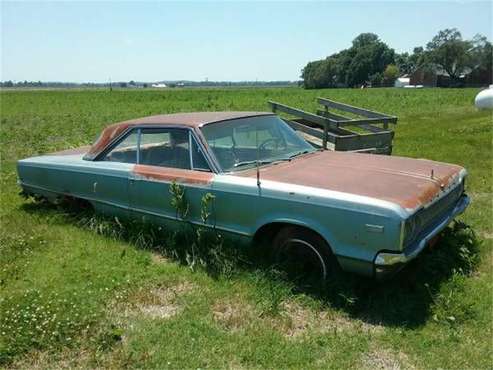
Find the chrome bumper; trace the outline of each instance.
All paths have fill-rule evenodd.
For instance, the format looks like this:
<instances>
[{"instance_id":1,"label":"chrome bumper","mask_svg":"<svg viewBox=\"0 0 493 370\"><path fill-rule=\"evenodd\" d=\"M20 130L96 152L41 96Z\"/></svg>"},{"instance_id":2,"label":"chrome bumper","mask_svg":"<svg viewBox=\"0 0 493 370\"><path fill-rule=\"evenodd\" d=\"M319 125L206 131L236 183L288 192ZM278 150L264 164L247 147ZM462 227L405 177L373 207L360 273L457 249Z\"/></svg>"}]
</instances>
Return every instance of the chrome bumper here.
<instances>
[{"instance_id":1,"label":"chrome bumper","mask_svg":"<svg viewBox=\"0 0 493 370\"><path fill-rule=\"evenodd\" d=\"M402 266L418 256L426 246L430 240L438 234L458 215L464 212L470 203L470 198L464 193L459 199L453 210L449 212L443 220L416 243L410 246L402 253L381 252L376 255L374 262L376 275L379 275L379 270L387 270L387 267Z\"/></svg>"}]
</instances>

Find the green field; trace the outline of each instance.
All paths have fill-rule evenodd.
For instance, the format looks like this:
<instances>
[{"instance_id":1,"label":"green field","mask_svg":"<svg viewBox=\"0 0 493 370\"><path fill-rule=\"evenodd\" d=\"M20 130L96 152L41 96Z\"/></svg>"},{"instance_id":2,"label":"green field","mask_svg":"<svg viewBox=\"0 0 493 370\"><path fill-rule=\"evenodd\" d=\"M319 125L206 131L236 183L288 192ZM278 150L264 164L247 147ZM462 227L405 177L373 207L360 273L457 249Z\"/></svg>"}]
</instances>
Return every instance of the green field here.
<instances>
[{"instance_id":1,"label":"green field","mask_svg":"<svg viewBox=\"0 0 493 370\"><path fill-rule=\"evenodd\" d=\"M492 319L493 266L492 113L477 111L472 104L477 89L434 89L302 90L297 88L259 89L236 89L131 90L1 91L1 110L0 351L0 367L39 368L78 367L201 368L457 368L489 368L493 367ZM421 158L428 158L462 165L470 171L466 189L474 201L457 228L447 230L444 238L400 276L383 285L344 275L322 295L301 294L269 270L248 262L239 262L219 274L172 257L172 250L189 248L158 237L157 231L124 231L119 223L87 213L80 215L66 208L34 203L19 197L14 162L24 157L91 143L105 125L126 119L167 112L230 110L266 110L269 99L313 111L320 96L399 116L393 154Z\"/></svg>"}]
</instances>

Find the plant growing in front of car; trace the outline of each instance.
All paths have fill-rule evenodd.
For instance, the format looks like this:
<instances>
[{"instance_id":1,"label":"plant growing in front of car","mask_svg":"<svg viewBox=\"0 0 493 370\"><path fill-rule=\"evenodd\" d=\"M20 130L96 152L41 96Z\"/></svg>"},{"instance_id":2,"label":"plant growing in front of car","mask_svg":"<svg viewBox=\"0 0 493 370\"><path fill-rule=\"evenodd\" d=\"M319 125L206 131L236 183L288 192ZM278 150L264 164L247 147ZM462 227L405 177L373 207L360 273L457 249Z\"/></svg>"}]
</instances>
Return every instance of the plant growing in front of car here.
<instances>
[{"instance_id":1,"label":"plant growing in front of car","mask_svg":"<svg viewBox=\"0 0 493 370\"><path fill-rule=\"evenodd\" d=\"M184 187L173 181L170 186L171 200L171 205L175 208L178 218L186 222L185 227L175 233L175 238L184 240L190 247L185 256L186 263L193 270L199 265L213 275L224 275L228 276L232 274L238 261L238 250L230 247L226 245L224 239L215 227L214 223L210 226L209 221L213 213L212 211L215 198L214 194L208 193L204 194L201 199L200 218L200 223L194 223L189 218L189 213L190 207L186 195Z\"/></svg>"}]
</instances>

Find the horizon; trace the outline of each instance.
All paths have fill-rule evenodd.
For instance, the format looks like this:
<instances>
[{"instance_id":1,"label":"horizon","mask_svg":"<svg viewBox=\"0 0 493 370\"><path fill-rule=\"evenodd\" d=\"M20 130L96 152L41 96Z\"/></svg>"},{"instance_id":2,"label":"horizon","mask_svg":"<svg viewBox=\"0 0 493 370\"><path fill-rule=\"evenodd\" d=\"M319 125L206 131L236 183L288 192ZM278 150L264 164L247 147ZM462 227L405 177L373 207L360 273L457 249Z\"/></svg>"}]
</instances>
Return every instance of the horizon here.
<instances>
[{"instance_id":1,"label":"horizon","mask_svg":"<svg viewBox=\"0 0 493 370\"><path fill-rule=\"evenodd\" d=\"M479 33L492 40L492 5L489 1L435 2L361 2L260 3L217 2L183 3L56 3L42 2L36 3L2 2L2 57L0 80L72 83L77 84L87 83L106 84L110 79L115 83L133 81L150 83L166 81L221 82L299 82L301 70L309 61L322 59L351 45L351 41L360 33L373 32L398 53L411 52L414 47L424 46L443 28L457 28L467 40Z\"/></svg>"}]
</instances>

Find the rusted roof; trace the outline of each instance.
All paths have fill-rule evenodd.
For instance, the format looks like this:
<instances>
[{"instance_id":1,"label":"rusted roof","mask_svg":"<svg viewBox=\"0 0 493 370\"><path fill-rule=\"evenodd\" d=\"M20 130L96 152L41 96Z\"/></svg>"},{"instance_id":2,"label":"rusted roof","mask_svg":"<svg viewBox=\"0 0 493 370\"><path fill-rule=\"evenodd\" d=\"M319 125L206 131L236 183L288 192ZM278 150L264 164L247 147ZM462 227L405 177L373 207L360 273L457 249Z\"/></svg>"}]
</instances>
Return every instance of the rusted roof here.
<instances>
[{"instance_id":1,"label":"rusted roof","mask_svg":"<svg viewBox=\"0 0 493 370\"><path fill-rule=\"evenodd\" d=\"M271 115L274 113L266 112L226 112L202 112L180 113L157 115L139 118L121 122L115 125L130 125L153 124L171 124L191 126L201 126L210 123L234 119L244 118L263 115Z\"/></svg>"},{"instance_id":2,"label":"rusted roof","mask_svg":"<svg viewBox=\"0 0 493 370\"><path fill-rule=\"evenodd\" d=\"M105 128L96 142L91 147L84 158L89 159L94 159L98 154L102 152L111 141L131 126L144 125L171 125L195 127L199 127L206 124L235 119L267 115L271 115L274 113L266 112L193 112L191 113L181 113L157 115L139 118L116 123Z\"/></svg>"}]
</instances>

